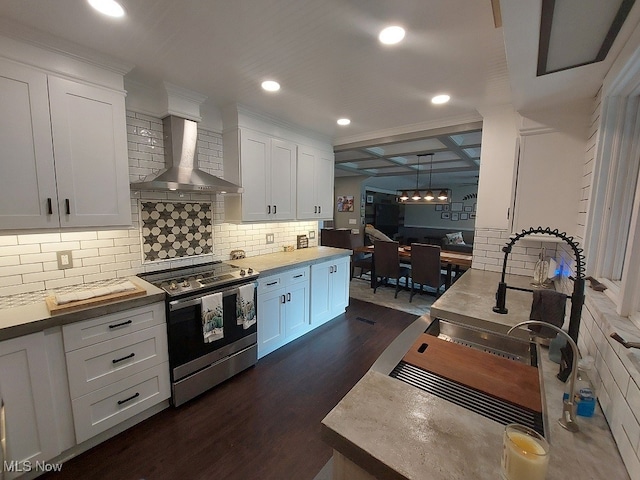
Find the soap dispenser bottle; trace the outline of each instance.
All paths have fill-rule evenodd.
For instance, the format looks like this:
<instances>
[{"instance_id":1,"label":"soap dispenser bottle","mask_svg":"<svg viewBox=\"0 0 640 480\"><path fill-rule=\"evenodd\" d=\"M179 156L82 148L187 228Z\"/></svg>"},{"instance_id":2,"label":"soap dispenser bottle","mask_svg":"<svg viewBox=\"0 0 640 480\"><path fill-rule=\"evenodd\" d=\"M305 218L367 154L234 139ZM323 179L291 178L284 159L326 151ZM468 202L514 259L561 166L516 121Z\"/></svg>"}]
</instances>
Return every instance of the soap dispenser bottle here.
<instances>
[{"instance_id":1,"label":"soap dispenser bottle","mask_svg":"<svg viewBox=\"0 0 640 480\"><path fill-rule=\"evenodd\" d=\"M592 370L594 363L593 357L586 356L578 361L578 369L575 388L575 396L574 401L576 405L576 411L577 415L585 417L591 417L594 415L596 402L596 394L595 389L588 375ZM569 396L569 392L565 391L563 398L565 401ZM570 387L567 382L567 389Z\"/></svg>"}]
</instances>

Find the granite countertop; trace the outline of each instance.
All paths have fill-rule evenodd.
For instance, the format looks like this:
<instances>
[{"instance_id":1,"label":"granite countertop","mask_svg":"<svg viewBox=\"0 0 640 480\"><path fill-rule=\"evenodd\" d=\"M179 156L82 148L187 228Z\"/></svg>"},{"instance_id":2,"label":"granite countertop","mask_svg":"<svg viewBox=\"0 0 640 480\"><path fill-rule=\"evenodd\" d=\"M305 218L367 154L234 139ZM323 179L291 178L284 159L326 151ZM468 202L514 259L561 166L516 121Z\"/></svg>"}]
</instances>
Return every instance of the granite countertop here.
<instances>
[{"instance_id":1,"label":"granite countertop","mask_svg":"<svg viewBox=\"0 0 640 480\"><path fill-rule=\"evenodd\" d=\"M465 480L472 478L480 480L500 478L500 462L504 426L389 376L390 372L430 322L430 315L424 315L407 328L387 349L358 383L322 421L322 431L325 441L349 460L377 478L392 479ZM562 395L565 385L555 378L559 366L548 360L548 349L541 347L541 367L543 373L551 451L548 475L549 480L569 478L628 479L628 475L600 407L592 418L577 417L581 432L570 433L558 424L562 409Z\"/></svg>"},{"instance_id":2,"label":"granite countertop","mask_svg":"<svg viewBox=\"0 0 640 480\"><path fill-rule=\"evenodd\" d=\"M75 322L148 304L163 301L165 297L164 291L137 277L133 276L119 281L128 280L146 290L146 295L115 301L109 303L74 311L52 315L49 311L44 300L37 301L24 305L8 308L0 309L0 341L33 333L49 328ZM78 290L87 288L87 285L77 285Z\"/></svg>"},{"instance_id":3,"label":"granite countertop","mask_svg":"<svg viewBox=\"0 0 640 480\"><path fill-rule=\"evenodd\" d=\"M239 260L229 260L229 263L242 268L252 268L258 271L263 276L275 274L293 267L301 267L315 264L347 255L351 255L352 251L345 249L321 246L295 250L291 252L280 252L250 257Z\"/></svg>"}]
</instances>

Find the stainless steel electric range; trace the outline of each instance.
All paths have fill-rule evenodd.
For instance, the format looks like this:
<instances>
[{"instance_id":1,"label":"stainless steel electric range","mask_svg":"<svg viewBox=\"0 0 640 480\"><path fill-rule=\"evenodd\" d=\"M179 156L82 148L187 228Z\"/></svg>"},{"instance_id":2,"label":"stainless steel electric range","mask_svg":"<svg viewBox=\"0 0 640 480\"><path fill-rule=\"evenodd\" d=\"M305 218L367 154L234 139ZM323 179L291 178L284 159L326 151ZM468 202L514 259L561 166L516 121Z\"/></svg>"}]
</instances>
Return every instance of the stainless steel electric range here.
<instances>
[{"instance_id":1,"label":"stainless steel electric range","mask_svg":"<svg viewBox=\"0 0 640 480\"><path fill-rule=\"evenodd\" d=\"M172 389L172 405L178 406L253 365L257 362L257 322L249 327L238 323L237 301L240 294L239 288L246 285L255 284L259 273L252 269L242 269L230 263L218 261L195 266L170 269L137 275L167 292L166 314ZM222 294L223 337L209 342L204 339L202 314L202 299L217 292ZM257 308L257 293L253 288L253 308Z\"/></svg>"}]
</instances>

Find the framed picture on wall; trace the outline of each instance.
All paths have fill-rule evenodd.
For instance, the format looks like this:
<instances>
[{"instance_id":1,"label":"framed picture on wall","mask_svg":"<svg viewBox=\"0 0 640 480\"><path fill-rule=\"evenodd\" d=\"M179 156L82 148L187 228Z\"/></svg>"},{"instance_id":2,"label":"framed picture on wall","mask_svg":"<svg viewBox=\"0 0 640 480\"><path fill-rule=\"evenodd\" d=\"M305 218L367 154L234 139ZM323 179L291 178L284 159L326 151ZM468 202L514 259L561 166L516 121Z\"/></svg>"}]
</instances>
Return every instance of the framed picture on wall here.
<instances>
[{"instance_id":1,"label":"framed picture on wall","mask_svg":"<svg viewBox=\"0 0 640 480\"><path fill-rule=\"evenodd\" d=\"M475 213L471 213L470 215L469 213L469 217L470 219L474 219L476 218L476 214Z\"/></svg>"},{"instance_id":2,"label":"framed picture on wall","mask_svg":"<svg viewBox=\"0 0 640 480\"><path fill-rule=\"evenodd\" d=\"M354 212L354 197L349 195L345 195L343 196L337 196L337 212Z\"/></svg>"},{"instance_id":3,"label":"framed picture on wall","mask_svg":"<svg viewBox=\"0 0 640 480\"><path fill-rule=\"evenodd\" d=\"M435 205L435 210L437 211L441 211L443 210L443 206L442 204L439 204Z\"/></svg>"},{"instance_id":4,"label":"framed picture on wall","mask_svg":"<svg viewBox=\"0 0 640 480\"><path fill-rule=\"evenodd\" d=\"M441 219L443 219L447 220L451 218L451 213L449 212L442 212L441 215Z\"/></svg>"},{"instance_id":5,"label":"framed picture on wall","mask_svg":"<svg viewBox=\"0 0 640 480\"><path fill-rule=\"evenodd\" d=\"M463 211L463 203L461 202L452 202L451 205L451 211L454 212L459 212Z\"/></svg>"},{"instance_id":6,"label":"framed picture on wall","mask_svg":"<svg viewBox=\"0 0 640 480\"><path fill-rule=\"evenodd\" d=\"M457 221L459 220L459 216L460 214L456 212L451 214L451 220L453 221Z\"/></svg>"},{"instance_id":7,"label":"framed picture on wall","mask_svg":"<svg viewBox=\"0 0 640 480\"><path fill-rule=\"evenodd\" d=\"M469 214L467 213L460 213L459 217L461 221L462 220L468 220L469 216Z\"/></svg>"},{"instance_id":8,"label":"framed picture on wall","mask_svg":"<svg viewBox=\"0 0 640 480\"><path fill-rule=\"evenodd\" d=\"M473 210L473 206L469 205L470 206L464 206L464 212L472 212Z\"/></svg>"},{"instance_id":9,"label":"framed picture on wall","mask_svg":"<svg viewBox=\"0 0 640 480\"><path fill-rule=\"evenodd\" d=\"M373 195L367 195L366 198L366 202L367 204L371 204L373 203L374 199Z\"/></svg>"},{"instance_id":10,"label":"framed picture on wall","mask_svg":"<svg viewBox=\"0 0 640 480\"><path fill-rule=\"evenodd\" d=\"M450 211L450 205L448 204L443 204L442 207L443 207L443 211L447 212Z\"/></svg>"}]
</instances>

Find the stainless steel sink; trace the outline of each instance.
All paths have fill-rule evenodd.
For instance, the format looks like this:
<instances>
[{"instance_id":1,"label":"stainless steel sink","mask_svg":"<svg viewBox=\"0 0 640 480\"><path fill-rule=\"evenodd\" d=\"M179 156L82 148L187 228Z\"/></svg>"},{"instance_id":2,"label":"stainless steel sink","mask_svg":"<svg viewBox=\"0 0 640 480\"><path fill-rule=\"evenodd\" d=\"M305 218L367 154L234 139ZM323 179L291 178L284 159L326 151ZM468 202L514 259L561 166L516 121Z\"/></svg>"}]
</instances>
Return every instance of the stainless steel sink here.
<instances>
[{"instance_id":1,"label":"stainless steel sink","mask_svg":"<svg viewBox=\"0 0 640 480\"><path fill-rule=\"evenodd\" d=\"M526 341L511 336L463 325L440 318L435 318L424 332L447 341L466 346L502 357L521 362L521 363L537 367L538 363L538 348L535 342Z\"/></svg>"},{"instance_id":2,"label":"stainless steel sink","mask_svg":"<svg viewBox=\"0 0 640 480\"><path fill-rule=\"evenodd\" d=\"M517 423L528 426L548 438L545 401L542 376L540 371L540 379L542 407L542 413L530 410L471 388L417 367L401 360L389 375L408 384L502 424ZM538 367L538 344L531 342L484 330L459 324L436 317L424 332L428 334L449 341L536 367Z\"/></svg>"}]
</instances>

